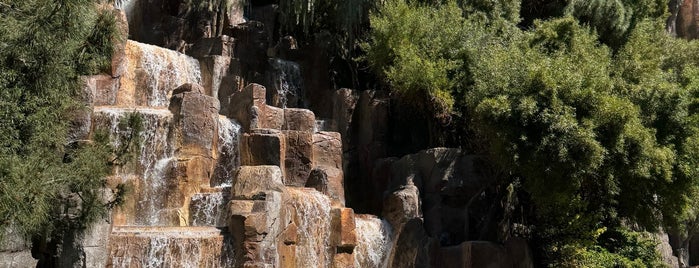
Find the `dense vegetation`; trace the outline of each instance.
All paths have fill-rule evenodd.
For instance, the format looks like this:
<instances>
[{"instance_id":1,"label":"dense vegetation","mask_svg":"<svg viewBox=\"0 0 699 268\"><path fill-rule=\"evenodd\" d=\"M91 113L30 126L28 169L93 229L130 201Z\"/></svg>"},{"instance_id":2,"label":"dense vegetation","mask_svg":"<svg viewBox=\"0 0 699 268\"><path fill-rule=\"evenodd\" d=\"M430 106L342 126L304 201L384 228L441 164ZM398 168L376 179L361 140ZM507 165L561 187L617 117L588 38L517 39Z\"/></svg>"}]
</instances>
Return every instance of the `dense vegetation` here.
<instances>
[{"instance_id":1,"label":"dense vegetation","mask_svg":"<svg viewBox=\"0 0 699 268\"><path fill-rule=\"evenodd\" d=\"M657 266L658 259L651 237L643 231L668 230L690 233L697 219L696 202L699 156L699 123L697 115L697 73L699 65L699 51L695 43L671 38L664 30L666 2L662 1L572 1L560 7L560 16L543 21L535 20L530 28L518 27L520 1L418 1L388 0L371 18L370 40L364 45L368 62L385 84L401 98L421 107L427 107L436 118L460 113L465 121L455 127L465 128L487 146L474 153L486 153L509 174L509 182L522 182L524 194L531 198L534 216L526 222L534 231L533 238L542 262L552 266Z\"/></svg>"},{"instance_id":2,"label":"dense vegetation","mask_svg":"<svg viewBox=\"0 0 699 268\"><path fill-rule=\"evenodd\" d=\"M23 1L0 1L0 228L14 228L27 238L49 239L67 229L86 228L119 201L119 197L104 198L105 177L112 171L112 165L122 163L136 143L131 143L121 148L112 148L105 133L95 133L93 141L84 141L85 137L77 137L71 129L72 118L87 110L80 82L80 76L100 72L110 67L114 41L119 39L113 14L99 8L95 0L27 0ZM140 117L131 115L123 127L139 131Z\"/></svg>"}]
</instances>

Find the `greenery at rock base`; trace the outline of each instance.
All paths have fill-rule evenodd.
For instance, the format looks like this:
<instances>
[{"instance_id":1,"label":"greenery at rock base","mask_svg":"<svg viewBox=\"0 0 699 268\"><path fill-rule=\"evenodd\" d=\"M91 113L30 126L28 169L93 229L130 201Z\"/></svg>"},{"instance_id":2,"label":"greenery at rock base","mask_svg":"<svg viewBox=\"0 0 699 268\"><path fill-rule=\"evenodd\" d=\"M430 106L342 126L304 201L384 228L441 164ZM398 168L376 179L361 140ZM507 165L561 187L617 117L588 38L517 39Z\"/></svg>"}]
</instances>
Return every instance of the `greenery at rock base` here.
<instances>
[{"instance_id":1,"label":"greenery at rock base","mask_svg":"<svg viewBox=\"0 0 699 268\"><path fill-rule=\"evenodd\" d=\"M572 1L561 9L562 16L535 22L531 28L518 28L519 18L510 14L508 6L519 6L519 1L487 1L490 5L480 5L478 1L441 1L426 3L418 1L389 0L371 16L370 39L365 45L366 59L385 85L403 100L411 100L416 107L428 107L435 117L443 117L459 111L466 120L456 127L467 128L489 146L479 153L487 154L507 172L512 181L523 181L525 195L530 196L535 215L529 222L540 261L554 267L638 267L659 265L652 238L646 232L661 229L679 232L692 232L697 218L697 187L699 183L699 123L697 115L697 72L699 64L697 43L672 38L664 31L665 3L658 1Z\"/></svg>"},{"instance_id":2,"label":"greenery at rock base","mask_svg":"<svg viewBox=\"0 0 699 268\"><path fill-rule=\"evenodd\" d=\"M80 77L106 70L110 67L114 41L120 39L113 14L99 9L95 0L27 0L23 1L0 1L0 228L14 228L27 238L49 239L68 229L86 228L119 202L119 193L113 198L104 198L105 177L112 171L112 165L123 163L139 140L131 139L132 143L118 148L113 148L106 133L94 133L92 141L69 140L71 119L82 112L90 112L84 101ZM140 116L132 115L123 123L133 131L132 136L140 129Z\"/></svg>"}]
</instances>

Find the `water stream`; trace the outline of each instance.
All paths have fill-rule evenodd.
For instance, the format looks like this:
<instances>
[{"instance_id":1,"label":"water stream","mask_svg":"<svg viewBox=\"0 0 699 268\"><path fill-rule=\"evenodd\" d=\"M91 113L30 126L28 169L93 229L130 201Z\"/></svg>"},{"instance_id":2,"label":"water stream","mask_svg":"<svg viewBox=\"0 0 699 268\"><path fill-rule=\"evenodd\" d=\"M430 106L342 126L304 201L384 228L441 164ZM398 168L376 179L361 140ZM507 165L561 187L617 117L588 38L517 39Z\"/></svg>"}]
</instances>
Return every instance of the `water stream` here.
<instances>
[{"instance_id":1,"label":"water stream","mask_svg":"<svg viewBox=\"0 0 699 268\"><path fill-rule=\"evenodd\" d=\"M288 208L292 208L294 221L298 227L298 240L296 246L296 267L329 267L331 262L330 258L332 255L330 251L331 218L330 213L331 207L329 198L321 193L307 188L297 188L287 187L290 198L287 202Z\"/></svg>"},{"instance_id":2,"label":"water stream","mask_svg":"<svg viewBox=\"0 0 699 268\"><path fill-rule=\"evenodd\" d=\"M290 61L275 58L268 61L271 67L267 74L267 78L270 88L268 88L267 99L269 104L283 108L301 108L305 107L304 98L304 90L303 79L300 64Z\"/></svg>"},{"instance_id":3,"label":"water stream","mask_svg":"<svg viewBox=\"0 0 699 268\"><path fill-rule=\"evenodd\" d=\"M393 245L392 230L391 226L386 220L382 220L372 215L358 215L355 219L357 239L357 244L354 250L355 260L355 267L388 267L388 260Z\"/></svg>"},{"instance_id":4,"label":"water stream","mask_svg":"<svg viewBox=\"0 0 699 268\"><path fill-rule=\"evenodd\" d=\"M93 118L95 122L95 128L108 130L115 147L119 147L122 139L130 131L119 122L130 113L138 113L143 120L143 131L139 132L142 143L137 161L116 169L116 174L124 183L131 181L134 188L133 194L138 208L135 215L127 219L127 224L134 225L169 225L163 214L166 209L164 205L167 198L167 176L172 167L174 151L169 140L169 131L173 116L167 109L132 108L95 107Z\"/></svg>"}]
</instances>

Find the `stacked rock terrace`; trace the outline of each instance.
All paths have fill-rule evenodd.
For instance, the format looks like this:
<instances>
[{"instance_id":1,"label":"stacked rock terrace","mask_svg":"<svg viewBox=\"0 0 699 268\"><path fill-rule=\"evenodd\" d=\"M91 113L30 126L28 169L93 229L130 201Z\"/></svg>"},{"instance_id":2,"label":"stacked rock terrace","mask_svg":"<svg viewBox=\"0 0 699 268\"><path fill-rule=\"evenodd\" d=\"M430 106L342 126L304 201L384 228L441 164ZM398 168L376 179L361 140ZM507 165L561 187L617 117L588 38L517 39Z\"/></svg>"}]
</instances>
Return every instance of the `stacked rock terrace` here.
<instances>
[{"instance_id":1,"label":"stacked rock terrace","mask_svg":"<svg viewBox=\"0 0 699 268\"><path fill-rule=\"evenodd\" d=\"M138 163L118 170L111 183L127 183L133 190L124 207L113 213L113 227L109 240L109 259L107 265L111 267L167 266L232 267L353 267L362 265L354 252L358 246L354 211L345 207L342 165L342 140L338 132L317 131L315 115L310 110L268 106L266 88L257 84L251 84L228 95L222 109L213 84L217 79L210 71L201 72L195 59L164 49L129 41L125 48L125 71L121 76L105 75L92 76L86 79L86 91L94 108L91 118L91 133L106 128L113 136L123 131L117 123L127 112L138 112L145 118L144 143ZM240 123L243 132L238 145L239 156L224 158L219 150L225 142L234 145L237 141L220 140L222 125L229 117ZM231 162L240 161L240 167L232 174L215 172L223 164L239 165ZM215 215L213 220L202 221L202 214Z\"/></svg>"}]
</instances>

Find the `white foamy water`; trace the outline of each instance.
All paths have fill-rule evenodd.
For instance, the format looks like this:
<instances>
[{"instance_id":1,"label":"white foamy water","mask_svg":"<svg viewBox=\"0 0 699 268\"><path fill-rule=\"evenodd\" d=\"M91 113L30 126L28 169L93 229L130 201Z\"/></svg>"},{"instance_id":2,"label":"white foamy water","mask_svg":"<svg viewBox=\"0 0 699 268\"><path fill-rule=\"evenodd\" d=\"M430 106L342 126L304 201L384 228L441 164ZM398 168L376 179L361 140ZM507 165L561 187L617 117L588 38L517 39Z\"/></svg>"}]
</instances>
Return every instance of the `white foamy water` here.
<instances>
[{"instance_id":1,"label":"white foamy water","mask_svg":"<svg viewBox=\"0 0 699 268\"><path fill-rule=\"evenodd\" d=\"M140 136L142 142L137 161L135 165L129 164L116 170L116 175L125 181L129 178L135 178L139 180L136 184L139 191L133 194L138 208L134 219L129 219L129 224L138 225L169 225L162 215L167 193L166 177L174 158L174 149L169 140L169 131L173 116L167 109L133 108L96 107L94 111L95 128L101 128L109 131L110 137L115 147L121 146L121 137L128 135L129 130L119 125L120 121L130 113L138 113L142 117L143 127Z\"/></svg>"},{"instance_id":2,"label":"white foamy water","mask_svg":"<svg viewBox=\"0 0 699 268\"><path fill-rule=\"evenodd\" d=\"M355 267L372 267L381 268L388 267L388 261L393 243L391 227L389 223L374 216L363 215L355 218L356 231L357 237L357 244L354 250L355 260Z\"/></svg>"},{"instance_id":3,"label":"white foamy water","mask_svg":"<svg viewBox=\"0 0 699 268\"><path fill-rule=\"evenodd\" d=\"M128 94L125 92L132 92L133 96L119 98L122 99L128 99L132 98L135 104L152 107L167 107L172 90L186 83L202 84L201 74L199 62L195 59L182 53L156 46L140 43L128 39L126 48L127 52L127 62L128 70L123 79L119 94Z\"/></svg>"},{"instance_id":4,"label":"white foamy water","mask_svg":"<svg viewBox=\"0 0 699 268\"><path fill-rule=\"evenodd\" d=\"M218 158L211 181L211 187L220 187L232 185L232 181L236 170L240 165L240 159L239 144L241 133L241 125L234 120L221 115L218 118L218 157Z\"/></svg>"},{"instance_id":5,"label":"white foamy water","mask_svg":"<svg viewBox=\"0 0 699 268\"><path fill-rule=\"evenodd\" d=\"M293 208L297 212L293 216L298 228L298 240L296 246L296 267L329 267L331 262L330 258L331 254L330 248L331 218L330 214L331 206L328 197L314 190L303 189L287 188L289 194L292 198L289 200L287 205Z\"/></svg>"},{"instance_id":6,"label":"white foamy water","mask_svg":"<svg viewBox=\"0 0 699 268\"><path fill-rule=\"evenodd\" d=\"M301 108L305 106L303 103L304 93L303 79L301 69L299 64L291 61L288 61L275 58L276 59L270 59L271 71L267 74L267 78L271 84L271 87L266 90L275 90L278 97L278 101L274 101L272 105L283 108L289 107L296 108Z\"/></svg>"},{"instance_id":7,"label":"white foamy water","mask_svg":"<svg viewBox=\"0 0 699 268\"><path fill-rule=\"evenodd\" d=\"M220 230L213 228L189 227L185 228L179 227L167 227L163 228L153 227L144 229L129 227L125 228L115 228L116 235L112 235L110 252L111 258L111 266L116 268L139 267L159 268L164 267L233 267L235 263L233 256L233 249L228 246L232 243L220 235Z\"/></svg>"},{"instance_id":8,"label":"white foamy water","mask_svg":"<svg viewBox=\"0 0 699 268\"><path fill-rule=\"evenodd\" d=\"M224 197L223 191L230 191L230 188L221 188L221 192L199 193L192 196L190 206L190 225L195 226L227 226L226 218L228 209L226 205L228 200Z\"/></svg>"},{"instance_id":9,"label":"white foamy water","mask_svg":"<svg viewBox=\"0 0 699 268\"><path fill-rule=\"evenodd\" d=\"M317 119L316 121L315 119L314 132L327 131L332 131L331 126L331 121Z\"/></svg>"}]
</instances>

